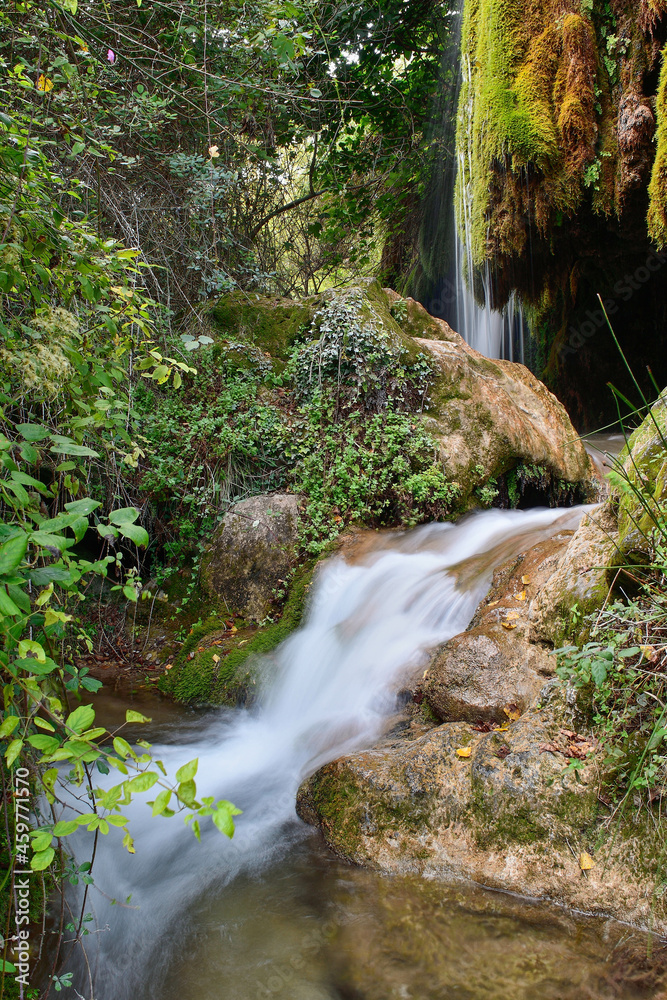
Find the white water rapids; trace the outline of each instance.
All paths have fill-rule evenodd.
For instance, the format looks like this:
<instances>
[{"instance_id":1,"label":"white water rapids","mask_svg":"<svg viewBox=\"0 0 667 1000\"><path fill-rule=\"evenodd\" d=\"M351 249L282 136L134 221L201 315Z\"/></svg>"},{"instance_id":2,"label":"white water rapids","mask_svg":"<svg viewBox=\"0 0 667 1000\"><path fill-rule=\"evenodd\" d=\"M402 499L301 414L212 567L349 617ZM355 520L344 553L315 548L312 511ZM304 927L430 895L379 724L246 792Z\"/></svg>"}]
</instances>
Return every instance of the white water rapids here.
<instances>
[{"instance_id":1,"label":"white water rapids","mask_svg":"<svg viewBox=\"0 0 667 1000\"><path fill-rule=\"evenodd\" d=\"M300 783L324 763L375 742L397 711L397 692L423 665L431 648L466 628L498 564L559 529L576 527L584 507L570 510L490 511L470 516L458 524L434 524L405 533L378 536L378 546L354 565L337 556L324 563L313 584L311 601L304 625L278 649L267 665L265 687L252 709L221 710L203 718L201 731L187 745L154 747L154 756L163 760L170 776L186 761L198 756L197 795L230 799L244 811L231 842L204 820L201 845L178 817L153 819L141 796L126 811L137 848L134 857L123 851L120 830L100 838L87 909L93 914L84 957L69 960L80 996L91 997L87 964L95 984L94 1000L147 1000L163 996L169 958L187 946L190 917L204 898L234 890L233 879L262 871L282 857L308 829L295 816L295 796ZM86 859L83 836L76 846L78 862ZM123 903L131 895L130 907L109 904L109 896Z\"/></svg>"}]
</instances>

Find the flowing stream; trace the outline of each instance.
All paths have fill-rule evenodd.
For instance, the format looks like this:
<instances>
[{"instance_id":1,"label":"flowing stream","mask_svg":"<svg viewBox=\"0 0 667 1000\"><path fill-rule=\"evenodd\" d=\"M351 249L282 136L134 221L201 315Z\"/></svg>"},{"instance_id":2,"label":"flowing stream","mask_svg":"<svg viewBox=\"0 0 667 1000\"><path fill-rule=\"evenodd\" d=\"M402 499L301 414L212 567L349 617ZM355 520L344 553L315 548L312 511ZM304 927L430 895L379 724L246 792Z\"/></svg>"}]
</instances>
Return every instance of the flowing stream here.
<instances>
[{"instance_id":1,"label":"flowing stream","mask_svg":"<svg viewBox=\"0 0 667 1000\"><path fill-rule=\"evenodd\" d=\"M568 510L490 511L471 516L456 525L435 524L404 533L381 533L354 563L337 556L323 564L314 582L305 624L267 662L263 691L252 709L172 712L146 735L171 776L184 761L199 757L198 794L230 799L243 810L232 842L205 825L200 845L179 817L153 819L144 803L135 799L128 812L137 850L133 857L123 851L119 830L100 840L94 867L95 887L89 895L86 952L68 959L78 994L90 999L89 968L96 1000L247 1000L259 996L321 1000L453 997L470 1000L506 995L493 979L505 969L508 998L567 998L640 995L595 993L604 976L605 932L587 923L572 935L573 918L549 916L526 903L469 887L386 877L345 866L324 849L317 834L295 817L295 797L299 784L325 762L369 745L396 720L401 689L423 665L430 648L464 629L489 586L495 566L557 530L575 527L584 508ZM488 953L488 977L472 961L478 947ZM83 837L75 847L78 862L85 861L89 845Z\"/></svg>"}]
</instances>

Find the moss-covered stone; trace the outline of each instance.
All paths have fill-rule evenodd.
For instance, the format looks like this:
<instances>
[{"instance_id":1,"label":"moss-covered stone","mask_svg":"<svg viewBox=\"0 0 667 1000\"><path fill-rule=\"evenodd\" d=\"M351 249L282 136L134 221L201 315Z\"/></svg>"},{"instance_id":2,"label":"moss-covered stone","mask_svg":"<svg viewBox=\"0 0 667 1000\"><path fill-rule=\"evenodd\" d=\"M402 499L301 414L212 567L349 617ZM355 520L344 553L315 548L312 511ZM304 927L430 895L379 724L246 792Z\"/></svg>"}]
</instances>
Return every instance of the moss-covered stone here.
<instances>
[{"instance_id":1,"label":"moss-covered stone","mask_svg":"<svg viewBox=\"0 0 667 1000\"><path fill-rule=\"evenodd\" d=\"M232 292L217 301L210 309L210 318L215 330L227 339L238 340L255 346L279 362L286 361L293 346L299 338L305 336L308 326L319 303L319 298L296 300L265 296L254 293Z\"/></svg>"},{"instance_id":2,"label":"moss-covered stone","mask_svg":"<svg viewBox=\"0 0 667 1000\"><path fill-rule=\"evenodd\" d=\"M224 613L219 610L214 611L200 624L192 628L168 672L160 679L159 689L184 704L219 704L234 705L251 700L266 664L262 659L275 650L300 624L306 606L314 565L310 562L296 570L289 587L289 595L281 614L270 624L261 626L251 625L230 631L226 624Z\"/></svg>"}]
</instances>

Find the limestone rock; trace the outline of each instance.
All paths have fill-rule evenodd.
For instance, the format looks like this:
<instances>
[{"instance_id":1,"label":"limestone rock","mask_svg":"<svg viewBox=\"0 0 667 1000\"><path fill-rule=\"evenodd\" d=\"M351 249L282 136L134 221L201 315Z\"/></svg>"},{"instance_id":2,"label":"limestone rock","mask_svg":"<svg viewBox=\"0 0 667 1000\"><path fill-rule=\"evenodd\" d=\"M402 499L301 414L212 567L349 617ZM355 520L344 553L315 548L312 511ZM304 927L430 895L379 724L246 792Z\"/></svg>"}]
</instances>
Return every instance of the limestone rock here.
<instances>
[{"instance_id":1,"label":"limestone rock","mask_svg":"<svg viewBox=\"0 0 667 1000\"><path fill-rule=\"evenodd\" d=\"M492 587L486 600L480 606L468 630L452 638L436 650L420 687L432 710L443 721L461 720L502 722L507 720L508 712L524 713L536 698L546 679L554 673L556 663L545 646L528 641L530 597L539 593L557 565L574 533L566 527L573 519L566 514L563 529L550 538L530 547L530 535L527 550L514 557L495 571Z\"/></svg>"},{"instance_id":2,"label":"limestone rock","mask_svg":"<svg viewBox=\"0 0 667 1000\"><path fill-rule=\"evenodd\" d=\"M573 536L555 570L530 604L531 639L559 643L572 610L575 604L583 615L601 606L608 595L615 575L613 565L618 555L618 530L613 504L608 502L597 507L585 514L578 529Z\"/></svg>"},{"instance_id":3,"label":"limestone rock","mask_svg":"<svg viewBox=\"0 0 667 1000\"><path fill-rule=\"evenodd\" d=\"M298 509L299 497L290 494L259 495L236 503L225 516L202 560L201 578L203 586L210 595L224 602L229 610L258 621L263 619L269 612L273 595L295 566L299 513Z\"/></svg>"},{"instance_id":4,"label":"limestone rock","mask_svg":"<svg viewBox=\"0 0 667 1000\"><path fill-rule=\"evenodd\" d=\"M458 336L453 340L436 340L417 339L417 343L432 356L438 374L431 395L433 401L425 424L440 445L440 458L447 473L454 480L473 473L476 467L482 467L488 475L497 475L510 469L520 461L544 467L555 477L570 482L581 482L593 476L590 460L561 403L522 365L506 361L488 359L471 348Z\"/></svg>"},{"instance_id":5,"label":"limestone rock","mask_svg":"<svg viewBox=\"0 0 667 1000\"><path fill-rule=\"evenodd\" d=\"M297 810L304 820L318 825L331 849L351 862L395 873L417 873L429 877L466 877L486 886L536 897L546 897L579 910L612 915L644 927L654 920L659 934L667 928L665 905L652 903L650 816L647 824L627 839L616 838L599 823L606 815L597 798L597 758L595 749L575 775L566 755L550 751L546 745L567 746L568 735L583 724L575 705L557 679L543 687L539 703L502 732L478 733L463 722L444 723L416 740L386 739L371 750L345 757L322 768L300 788ZM595 855L596 863L584 879L577 860L581 850ZM637 868L641 839L644 871ZM466 758L456 753L459 749L471 751Z\"/></svg>"}]
</instances>

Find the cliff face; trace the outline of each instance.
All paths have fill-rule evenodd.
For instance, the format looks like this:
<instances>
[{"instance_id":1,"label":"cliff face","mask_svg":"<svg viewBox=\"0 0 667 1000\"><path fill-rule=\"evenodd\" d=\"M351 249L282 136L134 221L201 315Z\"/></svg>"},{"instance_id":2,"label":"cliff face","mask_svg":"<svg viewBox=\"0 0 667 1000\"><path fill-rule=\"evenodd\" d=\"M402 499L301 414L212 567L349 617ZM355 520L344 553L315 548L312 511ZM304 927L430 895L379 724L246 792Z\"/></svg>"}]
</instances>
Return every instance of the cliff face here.
<instances>
[{"instance_id":1,"label":"cliff face","mask_svg":"<svg viewBox=\"0 0 667 1000\"><path fill-rule=\"evenodd\" d=\"M604 399L590 394L590 382L618 381L620 364L596 296L600 294L633 365L640 373L646 361L660 353L667 310L663 269L667 255L657 252L667 244L667 0L465 0L462 34L462 82L457 137L459 168L457 200L459 229L471 246L475 268L491 263L495 303L501 306L515 287L526 302L533 332L531 366L557 390L581 425L606 417Z\"/></svg>"}]
</instances>

